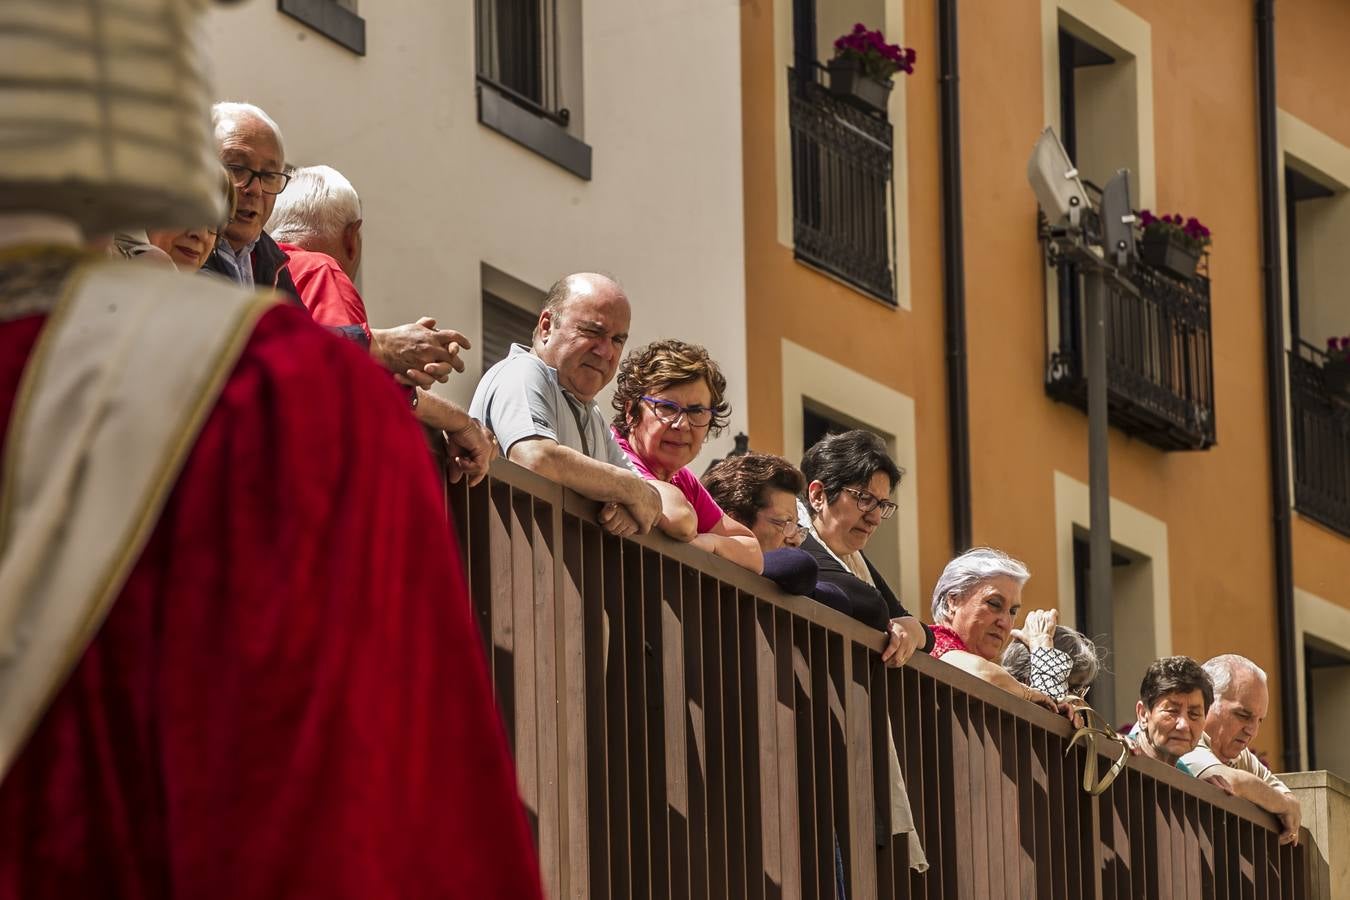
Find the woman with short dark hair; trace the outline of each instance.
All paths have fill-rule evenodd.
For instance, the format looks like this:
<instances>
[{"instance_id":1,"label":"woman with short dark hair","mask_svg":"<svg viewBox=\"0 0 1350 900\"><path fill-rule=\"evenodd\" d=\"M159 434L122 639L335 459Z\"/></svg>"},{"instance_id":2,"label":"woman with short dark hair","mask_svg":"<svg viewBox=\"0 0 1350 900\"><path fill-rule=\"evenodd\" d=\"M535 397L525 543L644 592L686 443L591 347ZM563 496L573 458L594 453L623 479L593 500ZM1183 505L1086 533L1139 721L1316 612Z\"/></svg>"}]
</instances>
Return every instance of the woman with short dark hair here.
<instances>
[{"instance_id":1,"label":"woman with short dark hair","mask_svg":"<svg viewBox=\"0 0 1350 900\"><path fill-rule=\"evenodd\" d=\"M703 483L726 514L750 529L766 552L786 546L796 546L802 537L797 520L796 498L805 488L803 474L784 457L769 454L748 453L740 456L730 456L715 463L703 476Z\"/></svg>"},{"instance_id":2,"label":"woman with short dark hair","mask_svg":"<svg viewBox=\"0 0 1350 900\"><path fill-rule=\"evenodd\" d=\"M810 531L801 546L817 560L820 581L838 586L846 599L837 609L862 622L890 634L890 641L882 656L888 665L901 666L915 650L927 651L932 645L932 632L907 610L862 552L882 520L891 517L898 506L889 498L902 477L880 436L860 429L822 437L802 458L802 471L807 483L807 502L811 518Z\"/></svg>"},{"instance_id":3,"label":"woman with short dark hair","mask_svg":"<svg viewBox=\"0 0 1350 900\"><path fill-rule=\"evenodd\" d=\"M845 604L847 599L834 585L818 582L818 566L813 557L798 547L806 532L798 523L797 498L806 484L802 473L783 457L768 454L748 453L719 460L703 476L704 485L727 515L749 528L759 542L764 555L763 575L788 593L810 597L835 607Z\"/></svg>"}]
</instances>

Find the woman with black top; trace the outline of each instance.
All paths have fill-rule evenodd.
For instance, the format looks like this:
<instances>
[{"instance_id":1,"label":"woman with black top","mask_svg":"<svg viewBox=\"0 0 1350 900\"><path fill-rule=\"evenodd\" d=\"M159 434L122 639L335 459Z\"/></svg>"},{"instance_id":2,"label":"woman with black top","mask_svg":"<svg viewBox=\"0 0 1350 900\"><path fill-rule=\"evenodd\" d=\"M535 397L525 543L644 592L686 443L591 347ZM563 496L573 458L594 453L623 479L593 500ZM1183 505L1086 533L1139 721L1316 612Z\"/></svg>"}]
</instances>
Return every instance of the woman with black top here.
<instances>
[{"instance_id":1,"label":"woman with black top","mask_svg":"<svg viewBox=\"0 0 1350 900\"><path fill-rule=\"evenodd\" d=\"M880 437L862 429L822 437L803 457L801 469L807 481L807 500L811 521L810 532L801 545L818 563L819 580L837 586L845 597L843 603L822 597L822 601L859 621L888 633L891 637L882 657L889 666L900 666L917 650L928 651L933 641L931 630L906 610L878 572L862 553L881 521L891 517L898 506L889 498L902 476Z\"/></svg>"}]
</instances>

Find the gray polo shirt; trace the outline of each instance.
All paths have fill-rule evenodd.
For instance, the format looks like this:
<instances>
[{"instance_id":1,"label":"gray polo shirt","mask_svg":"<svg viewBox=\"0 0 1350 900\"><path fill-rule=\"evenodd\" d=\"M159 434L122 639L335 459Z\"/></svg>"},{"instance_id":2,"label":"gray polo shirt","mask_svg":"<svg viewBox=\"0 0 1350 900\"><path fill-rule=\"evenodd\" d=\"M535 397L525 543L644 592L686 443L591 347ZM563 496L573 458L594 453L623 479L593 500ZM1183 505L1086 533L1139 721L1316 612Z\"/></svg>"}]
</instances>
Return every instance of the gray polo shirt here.
<instances>
[{"instance_id":1,"label":"gray polo shirt","mask_svg":"<svg viewBox=\"0 0 1350 900\"><path fill-rule=\"evenodd\" d=\"M523 345L513 344L507 357L489 369L482 377L468 411L494 432L504 455L508 455L513 444L525 438L544 437L598 460L626 469L631 469L627 458L615 441L596 403L579 401L565 392L560 385L557 372Z\"/></svg>"}]
</instances>

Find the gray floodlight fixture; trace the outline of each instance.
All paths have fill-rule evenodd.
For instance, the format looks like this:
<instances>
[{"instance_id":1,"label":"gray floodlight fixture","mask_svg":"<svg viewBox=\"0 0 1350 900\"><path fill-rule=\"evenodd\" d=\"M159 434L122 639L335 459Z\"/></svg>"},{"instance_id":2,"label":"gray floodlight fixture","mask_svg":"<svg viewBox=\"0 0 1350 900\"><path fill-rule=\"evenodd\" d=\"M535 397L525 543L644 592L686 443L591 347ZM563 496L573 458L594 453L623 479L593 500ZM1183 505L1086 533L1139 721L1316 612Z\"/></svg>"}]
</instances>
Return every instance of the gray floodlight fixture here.
<instances>
[{"instance_id":1,"label":"gray floodlight fixture","mask_svg":"<svg viewBox=\"0 0 1350 900\"><path fill-rule=\"evenodd\" d=\"M1031 187L1052 228L1062 227L1066 224L1073 229L1078 229L1082 212L1090 207L1090 201L1073 163L1051 127L1047 127L1036 143L1029 161L1027 173Z\"/></svg>"},{"instance_id":2,"label":"gray floodlight fixture","mask_svg":"<svg viewBox=\"0 0 1350 900\"><path fill-rule=\"evenodd\" d=\"M1103 249L1109 259L1113 256L1118 267L1123 267L1136 253L1134 224L1136 220L1130 201L1129 169L1120 169L1108 182L1103 190L1099 214L1103 231Z\"/></svg>"}]
</instances>

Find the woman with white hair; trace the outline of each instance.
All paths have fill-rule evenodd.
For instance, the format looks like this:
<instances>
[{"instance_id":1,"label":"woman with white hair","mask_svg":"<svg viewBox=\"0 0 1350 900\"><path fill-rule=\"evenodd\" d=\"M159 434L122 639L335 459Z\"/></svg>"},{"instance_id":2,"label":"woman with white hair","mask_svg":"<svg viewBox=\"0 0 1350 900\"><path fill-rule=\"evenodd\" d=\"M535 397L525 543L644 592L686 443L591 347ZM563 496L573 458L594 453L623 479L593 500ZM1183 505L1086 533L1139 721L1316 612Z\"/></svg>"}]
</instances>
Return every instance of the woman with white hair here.
<instances>
[{"instance_id":1,"label":"woman with white hair","mask_svg":"<svg viewBox=\"0 0 1350 900\"><path fill-rule=\"evenodd\" d=\"M934 643L931 654L1009 692L1058 712L1058 703L1046 693L1020 682L997 662L1014 629L1014 623L1021 606L1022 589L1031 574L1023 563L994 548L976 547L948 562L934 589L932 602Z\"/></svg>"}]
</instances>

